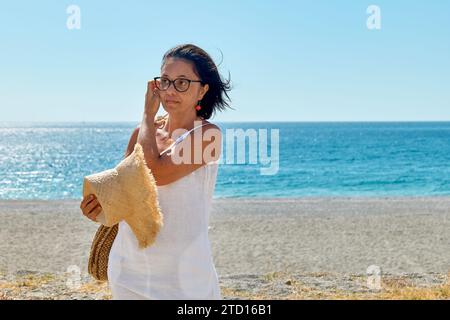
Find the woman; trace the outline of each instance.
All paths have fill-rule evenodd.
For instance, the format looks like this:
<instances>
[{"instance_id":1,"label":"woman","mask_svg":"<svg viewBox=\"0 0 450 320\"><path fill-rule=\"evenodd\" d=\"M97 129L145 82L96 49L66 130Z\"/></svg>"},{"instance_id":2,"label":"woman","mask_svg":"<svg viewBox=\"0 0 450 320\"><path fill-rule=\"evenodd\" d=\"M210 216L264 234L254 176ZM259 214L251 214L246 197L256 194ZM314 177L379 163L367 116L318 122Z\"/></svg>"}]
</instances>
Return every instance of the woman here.
<instances>
[{"instance_id":1,"label":"woman","mask_svg":"<svg viewBox=\"0 0 450 320\"><path fill-rule=\"evenodd\" d=\"M146 249L139 249L136 238L125 221L119 222L119 230L110 252L108 267L108 280L114 299L222 299L216 270L213 262L208 235L208 224L211 201L215 185L222 141L219 127L207 121L215 111L224 109L230 105L225 100L231 101L227 93L230 89L230 81L223 82L214 62L206 52L197 46L187 44L175 47L165 53L162 60L161 75L148 82L143 118L140 126L132 133L125 156L131 154L137 141L142 145L146 162L156 180L159 204L164 218L164 223L154 243ZM80 206L85 216L94 221L102 209L96 198L91 201L86 196ZM160 102L167 113L164 117L156 117Z\"/></svg>"}]
</instances>

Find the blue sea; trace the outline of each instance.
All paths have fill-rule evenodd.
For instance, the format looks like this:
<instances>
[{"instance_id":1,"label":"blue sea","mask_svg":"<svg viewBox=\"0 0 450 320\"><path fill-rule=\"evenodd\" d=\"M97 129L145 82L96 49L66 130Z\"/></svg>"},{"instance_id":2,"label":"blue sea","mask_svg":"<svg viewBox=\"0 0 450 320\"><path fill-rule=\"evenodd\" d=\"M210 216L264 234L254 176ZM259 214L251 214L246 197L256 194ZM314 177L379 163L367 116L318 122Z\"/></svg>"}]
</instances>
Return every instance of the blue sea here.
<instances>
[{"instance_id":1,"label":"blue sea","mask_svg":"<svg viewBox=\"0 0 450 320\"><path fill-rule=\"evenodd\" d=\"M280 197L339 196L421 196L450 195L450 122L313 122L247 122L243 123L217 123L224 132L237 129L248 130L266 129L269 137L268 153L274 145L270 139L270 133L277 129L279 134L279 160L277 174L261 175L261 168L268 166L245 159L245 163L227 163L221 160L214 198L243 197ZM0 123L0 199L81 199L83 176L111 168L121 161L131 133L139 122L113 123L80 123Z\"/></svg>"}]
</instances>

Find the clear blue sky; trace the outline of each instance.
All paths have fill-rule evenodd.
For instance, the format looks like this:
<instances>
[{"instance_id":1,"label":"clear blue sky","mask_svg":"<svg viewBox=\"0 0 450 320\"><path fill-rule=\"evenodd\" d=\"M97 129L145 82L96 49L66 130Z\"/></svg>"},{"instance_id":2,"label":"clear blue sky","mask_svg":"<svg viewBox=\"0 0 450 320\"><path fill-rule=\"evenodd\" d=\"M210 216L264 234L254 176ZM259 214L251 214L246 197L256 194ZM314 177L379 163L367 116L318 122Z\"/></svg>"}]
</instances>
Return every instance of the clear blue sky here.
<instances>
[{"instance_id":1,"label":"clear blue sky","mask_svg":"<svg viewBox=\"0 0 450 320\"><path fill-rule=\"evenodd\" d=\"M157 1L11 1L0 3L0 121L139 121L142 114L146 82L159 74L161 57L168 48L181 43L194 43L209 52L218 63L224 57L219 69L226 76L230 72L234 87L231 95L235 109L215 116L214 121L345 121L450 120L450 1L278 1L210 1L185 0ZM366 9L371 3L381 7L381 30L368 30ZM66 29L67 6L77 4L81 10L81 30Z\"/></svg>"}]
</instances>

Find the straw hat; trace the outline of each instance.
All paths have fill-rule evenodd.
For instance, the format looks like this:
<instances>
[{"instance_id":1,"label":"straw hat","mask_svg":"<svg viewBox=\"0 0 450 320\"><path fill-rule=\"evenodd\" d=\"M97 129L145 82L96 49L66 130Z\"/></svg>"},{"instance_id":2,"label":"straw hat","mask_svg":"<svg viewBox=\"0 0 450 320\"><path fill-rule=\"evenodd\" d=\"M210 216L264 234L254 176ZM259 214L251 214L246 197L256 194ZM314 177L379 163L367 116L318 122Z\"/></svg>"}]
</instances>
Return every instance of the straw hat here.
<instances>
[{"instance_id":1,"label":"straw hat","mask_svg":"<svg viewBox=\"0 0 450 320\"><path fill-rule=\"evenodd\" d=\"M83 184L83 197L93 193L96 196L102 208L102 212L97 217L97 221L106 226L110 227L116 224L122 220L125 220L132 230L138 241L140 248L146 248L154 242L158 232L163 225L163 217L158 202L156 184L150 169L146 165L141 144L136 143L133 152L119 163L114 169L110 169L84 177Z\"/></svg>"}]
</instances>

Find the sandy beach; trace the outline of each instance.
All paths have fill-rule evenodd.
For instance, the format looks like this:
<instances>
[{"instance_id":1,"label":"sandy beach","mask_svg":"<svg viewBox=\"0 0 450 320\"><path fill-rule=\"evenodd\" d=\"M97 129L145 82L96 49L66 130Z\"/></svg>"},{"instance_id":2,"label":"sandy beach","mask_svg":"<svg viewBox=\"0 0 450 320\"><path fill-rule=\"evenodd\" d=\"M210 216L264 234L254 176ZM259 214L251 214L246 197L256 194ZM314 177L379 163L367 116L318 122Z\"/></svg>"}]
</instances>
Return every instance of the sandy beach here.
<instances>
[{"instance_id":1,"label":"sandy beach","mask_svg":"<svg viewBox=\"0 0 450 320\"><path fill-rule=\"evenodd\" d=\"M366 271L371 264L380 267L384 284L393 283L405 287L415 286L424 287L447 285L450 266L450 197L434 197L412 198L311 198L289 199L214 199L209 232L215 264L220 280L224 299L254 298L318 298L314 294L321 292L319 297L332 298L340 294L368 293ZM78 201L9 201L0 201L0 299L18 298L95 299L109 298L106 284L93 284L86 267L91 240L98 225L82 217ZM73 265L80 267L83 290L67 290L67 269Z\"/></svg>"}]
</instances>

